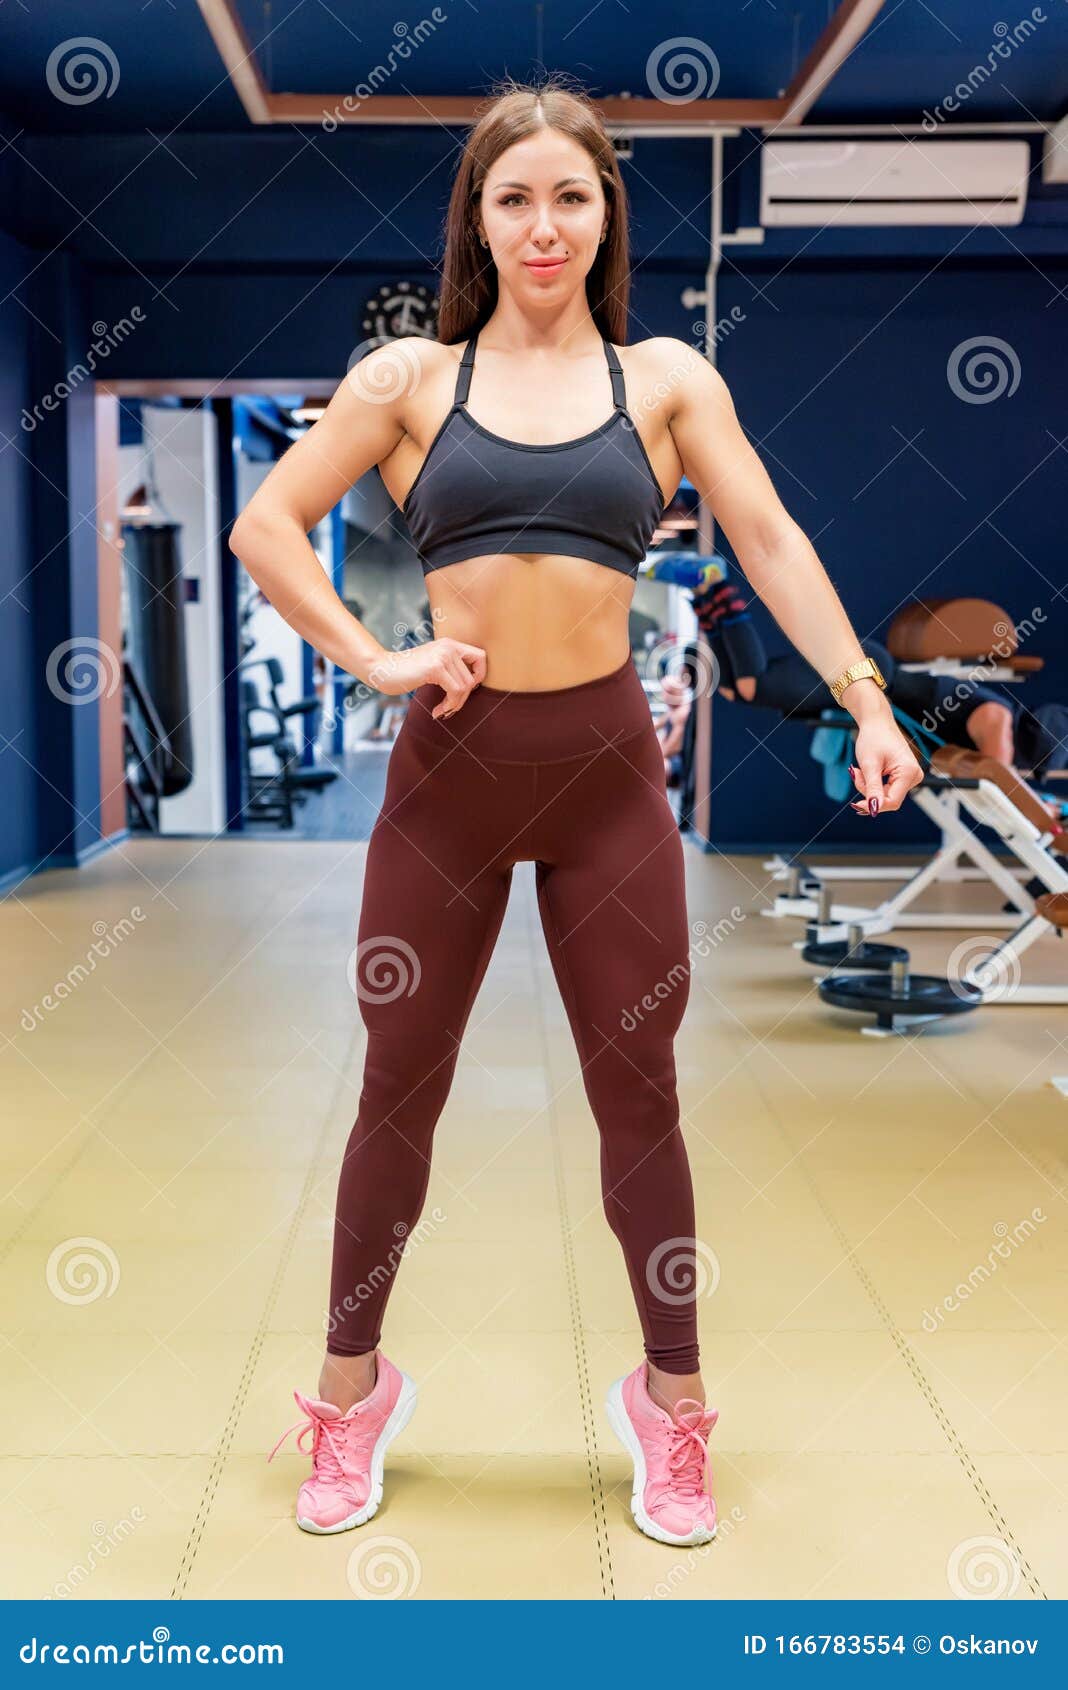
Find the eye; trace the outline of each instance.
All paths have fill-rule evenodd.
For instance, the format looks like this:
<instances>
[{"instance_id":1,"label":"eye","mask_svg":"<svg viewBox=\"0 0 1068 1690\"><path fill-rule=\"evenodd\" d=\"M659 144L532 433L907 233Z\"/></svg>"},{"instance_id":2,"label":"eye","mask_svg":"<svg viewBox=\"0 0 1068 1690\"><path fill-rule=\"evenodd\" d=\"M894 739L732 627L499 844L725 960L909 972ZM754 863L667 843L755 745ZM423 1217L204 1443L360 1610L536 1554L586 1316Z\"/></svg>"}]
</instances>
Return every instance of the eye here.
<instances>
[{"instance_id":1,"label":"eye","mask_svg":"<svg viewBox=\"0 0 1068 1690\"><path fill-rule=\"evenodd\" d=\"M579 190L567 190L560 198L583 204L587 203L587 196ZM522 195L518 191L513 191L504 196L498 203L503 207L508 207L514 202L522 199Z\"/></svg>"}]
</instances>

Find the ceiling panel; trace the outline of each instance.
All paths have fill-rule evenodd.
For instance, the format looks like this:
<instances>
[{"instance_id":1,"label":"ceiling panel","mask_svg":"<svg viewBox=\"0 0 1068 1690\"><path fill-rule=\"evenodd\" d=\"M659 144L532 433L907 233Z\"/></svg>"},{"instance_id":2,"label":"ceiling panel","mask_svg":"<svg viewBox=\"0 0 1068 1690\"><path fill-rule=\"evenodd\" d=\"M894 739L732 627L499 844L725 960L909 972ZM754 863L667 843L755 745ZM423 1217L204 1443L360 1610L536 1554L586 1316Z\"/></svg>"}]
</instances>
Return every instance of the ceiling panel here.
<instances>
[{"instance_id":1,"label":"ceiling panel","mask_svg":"<svg viewBox=\"0 0 1068 1690\"><path fill-rule=\"evenodd\" d=\"M485 95L502 75L526 80L559 68L598 97L623 93L763 98L779 96L833 13L832 0L680 0L655 8L620 0L442 0L443 22L433 23L434 5L422 4L404 26L393 0L238 0L238 12L270 91L344 94L369 83L382 93ZM0 6L0 106L9 124L33 132L244 130L250 128L195 0L94 0L92 7ZM887 0L883 10L813 109L809 121L918 121L961 84L971 84L953 119L1058 119L1068 106L1068 8L1059 0L1032 7L1022 0ZM103 45L73 51L79 28Z\"/></svg>"}]
</instances>

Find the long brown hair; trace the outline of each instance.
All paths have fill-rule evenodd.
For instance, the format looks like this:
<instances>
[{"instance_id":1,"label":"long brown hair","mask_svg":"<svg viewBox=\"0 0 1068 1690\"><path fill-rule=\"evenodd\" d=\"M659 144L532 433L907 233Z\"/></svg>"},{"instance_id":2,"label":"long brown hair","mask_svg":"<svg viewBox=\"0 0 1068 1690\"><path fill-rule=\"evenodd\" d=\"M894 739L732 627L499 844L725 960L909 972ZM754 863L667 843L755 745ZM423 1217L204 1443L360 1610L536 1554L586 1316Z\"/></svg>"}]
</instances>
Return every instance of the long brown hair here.
<instances>
[{"instance_id":1,"label":"long brown hair","mask_svg":"<svg viewBox=\"0 0 1068 1690\"><path fill-rule=\"evenodd\" d=\"M599 330L613 344L625 344L630 276L627 198L615 150L598 112L586 94L566 87L559 71L537 86L508 80L498 84L468 137L453 185L445 228L445 249L438 318L438 340L448 344L465 338L488 319L498 298L497 270L477 235L476 216L486 175L504 149L546 127L562 132L584 147L594 163L609 210L608 230L586 279L587 302Z\"/></svg>"}]
</instances>

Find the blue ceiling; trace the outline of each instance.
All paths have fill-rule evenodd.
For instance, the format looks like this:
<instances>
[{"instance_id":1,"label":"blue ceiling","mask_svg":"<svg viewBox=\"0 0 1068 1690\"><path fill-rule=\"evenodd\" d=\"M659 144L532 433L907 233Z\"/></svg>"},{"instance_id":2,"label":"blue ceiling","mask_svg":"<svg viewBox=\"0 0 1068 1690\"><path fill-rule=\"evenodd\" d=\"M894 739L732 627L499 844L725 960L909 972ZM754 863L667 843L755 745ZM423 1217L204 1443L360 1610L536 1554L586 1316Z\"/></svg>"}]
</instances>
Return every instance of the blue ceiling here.
<instances>
[{"instance_id":1,"label":"blue ceiling","mask_svg":"<svg viewBox=\"0 0 1068 1690\"><path fill-rule=\"evenodd\" d=\"M651 94L649 63L662 63L676 39L692 37L714 56L715 96L774 97L780 93L834 11L833 0L673 0L647 10L629 0L442 0L443 21L400 62L390 55L404 35L392 0L239 0L240 14L272 91L346 93L380 67L384 93L485 95L503 74L524 80L554 69L568 72L595 96ZM93 0L93 5L0 7L0 110L8 126L34 133L248 130L249 123L230 85L195 0ZM1056 120L1068 110L1068 9L1061 0L1013 0L887 0L882 12L810 114L810 121L917 121L971 75L972 88L957 120ZM83 33L107 45L110 92L86 103L73 103L51 92L46 67L55 48ZM436 9L427 1L407 20L410 31ZM1011 39L1021 21L1029 33Z\"/></svg>"}]
</instances>

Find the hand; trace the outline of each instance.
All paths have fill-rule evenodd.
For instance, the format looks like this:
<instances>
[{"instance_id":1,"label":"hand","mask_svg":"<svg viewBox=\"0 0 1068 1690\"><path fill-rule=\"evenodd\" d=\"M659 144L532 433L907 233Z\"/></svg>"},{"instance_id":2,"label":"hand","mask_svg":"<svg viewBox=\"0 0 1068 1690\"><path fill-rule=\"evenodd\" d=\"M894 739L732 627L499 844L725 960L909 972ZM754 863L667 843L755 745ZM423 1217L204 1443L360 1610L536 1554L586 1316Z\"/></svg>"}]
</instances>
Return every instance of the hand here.
<instances>
[{"instance_id":1,"label":"hand","mask_svg":"<svg viewBox=\"0 0 1068 1690\"><path fill-rule=\"evenodd\" d=\"M484 680L486 669L486 654L482 648L448 637L440 637L400 651L388 651L375 663L367 677L367 684L389 696L402 695L427 682L441 687L446 696L430 711L434 720L451 715L462 707L473 688Z\"/></svg>"},{"instance_id":2,"label":"hand","mask_svg":"<svg viewBox=\"0 0 1068 1690\"><path fill-rule=\"evenodd\" d=\"M850 767L854 783L863 796L851 805L855 812L866 816L899 809L911 789L923 781L923 772L912 750L888 712L878 718L861 723L856 736L856 751L859 767Z\"/></svg>"}]
</instances>

